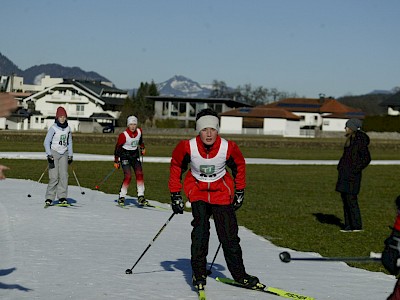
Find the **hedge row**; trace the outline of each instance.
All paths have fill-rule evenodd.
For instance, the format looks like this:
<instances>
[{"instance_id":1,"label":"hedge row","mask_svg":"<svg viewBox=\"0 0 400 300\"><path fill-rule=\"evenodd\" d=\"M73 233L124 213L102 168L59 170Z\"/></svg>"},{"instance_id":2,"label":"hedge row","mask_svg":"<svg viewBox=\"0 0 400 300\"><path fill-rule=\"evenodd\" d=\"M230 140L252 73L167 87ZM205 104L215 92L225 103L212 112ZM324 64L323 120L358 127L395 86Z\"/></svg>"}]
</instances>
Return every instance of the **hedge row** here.
<instances>
[{"instance_id":1,"label":"hedge row","mask_svg":"<svg viewBox=\"0 0 400 300\"><path fill-rule=\"evenodd\" d=\"M369 132L367 131L384 132L400 132L400 116L367 116L364 121L363 124L363 130Z\"/></svg>"}]
</instances>

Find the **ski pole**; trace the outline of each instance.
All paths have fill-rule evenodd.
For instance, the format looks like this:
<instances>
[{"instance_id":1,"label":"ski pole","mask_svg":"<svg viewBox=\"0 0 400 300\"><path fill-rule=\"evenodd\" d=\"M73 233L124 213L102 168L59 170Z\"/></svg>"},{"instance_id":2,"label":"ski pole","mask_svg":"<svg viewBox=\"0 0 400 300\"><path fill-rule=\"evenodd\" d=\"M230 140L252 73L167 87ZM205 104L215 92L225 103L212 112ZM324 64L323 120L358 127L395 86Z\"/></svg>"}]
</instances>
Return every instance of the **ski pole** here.
<instances>
[{"instance_id":1,"label":"ski pole","mask_svg":"<svg viewBox=\"0 0 400 300\"><path fill-rule=\"evenodd\" d=\"M81 194L84 195L85 193L82 189L77 177L75 172L73 168L72 167L73 174L79 187L81 191Z\"/></svg>"},{"instance_id":2,"label":"ski pole","mask_svg":"<svg viewBox=\"0 0 400 300\"><path fill-rule=\"evenodd\" d=\"M215 261L217 256L222 244L220 243L215 254L212 262L208 270L207 269L207 274L208 276L212 274L212 271L211 270Z\"/></svg>"},{"instance_id":3,"label":"ski pole","mask_svg":"<svg viewBox=\"0 0 400 300\"><path fill-rule=\"evenodd\" d=\"M97 190L100 189L100 186L107 181L107 180L115 171L117 169L113 167L113 168L105 177L99 184L95 186L96 191Z\"/></svg>"},{"instance_id":4,"label":"ski pole","mask_svg":"<svg viewBox=\"0 0 400 300\"><path fill-rule=\"evenodd\" d=\"M48 169L48 164L38 180L37 183L41 183L40 182L45 173ZM27 197L31 197L31 194L28 194Z\"/></svg>"},{"instance_id":5,"label":"ski pole","mask_svg":"<svg viewBox=\"0 0 400 300\"><path fill-rule=\"evenodd\" d=\"M370 256L360 257L315 257L291 258L291 255L287 252L281 252L279 255L280 260L283 262L288 263L293 260L312 261L333 261L354 262L381 262L381 255L382 254L378 253L371 252Z\"/></svg>"},{"instance_id":6,"label":"ski pole","mask_svg":"<svg viewBox=\"0 0 400 300\"><path fill-rule=\"evenodd\" d=\"M164 229L173 217L174 217L175 213L172 213L172 214L166 222L161 228L147 247L136 262L134 264L132 267L132 268L126 270L125 273L128 274L132 274L132 271L137 264L148 250L152 245L154 242Z\"/></svg>"}]
</instances>

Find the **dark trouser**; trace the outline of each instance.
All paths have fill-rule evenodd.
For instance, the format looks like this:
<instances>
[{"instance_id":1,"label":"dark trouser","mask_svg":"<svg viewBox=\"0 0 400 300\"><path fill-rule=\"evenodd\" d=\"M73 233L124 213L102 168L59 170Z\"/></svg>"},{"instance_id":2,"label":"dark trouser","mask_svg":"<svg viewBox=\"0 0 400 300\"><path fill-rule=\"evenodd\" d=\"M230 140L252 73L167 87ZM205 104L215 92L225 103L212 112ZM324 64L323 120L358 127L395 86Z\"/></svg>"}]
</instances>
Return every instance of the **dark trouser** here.
<instances>
[{"instance_id":1,"label":"dark trouser","mask_svg":"<svg viewBox=\"0 0 400 300\"><path fill-rule=\"evenodd\" d=\"M223 250L228 269L232 275L233 279L240 280L245 276L245 269L242 257L242 251L240 245L240 239L238 236L238 226L235 211L231 205L212 205L202 201L196 201L191 204L193 218L192 225L193 227L191 235L192 244L191 245L191 262L193 275L197 278L203 276L207 276L207 258L210 233L210 225L209 218L213 216L217 234Z\"/></svg>"},{"instance_id":2,"label":"dark trouser","mask_svg":"<svg viewBox=\"0 0 400 300\"><path fill-rule=\"evenodd\" d=\"M362 222L360 210L358 203L358 200L357 195L354 195L342 192L341 197L343 202L343 206L345 223L345 228L353 230L362 229Z\"/></svg>"}]
</instances>

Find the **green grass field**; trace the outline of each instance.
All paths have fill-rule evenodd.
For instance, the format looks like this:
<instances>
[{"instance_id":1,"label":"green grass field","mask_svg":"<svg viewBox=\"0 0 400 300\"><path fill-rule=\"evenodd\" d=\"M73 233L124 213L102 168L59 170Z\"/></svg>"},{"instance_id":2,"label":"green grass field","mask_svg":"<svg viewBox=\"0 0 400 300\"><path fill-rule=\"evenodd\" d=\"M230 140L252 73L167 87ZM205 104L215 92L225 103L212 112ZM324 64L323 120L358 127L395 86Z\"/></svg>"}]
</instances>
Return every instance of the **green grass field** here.
<instances>
[{"instance_id":1,"label":"green grass field","mask_svg":"<svg viewBox=\"0 0 400 300\"><path fill-rule=\"evenodd\" d=\"M394 200L400 192L398 186L400 175L400 167L371 165L364 171L359 200L365 231L358 233L343 233L339 231L343 218L342 206L339 194L334 191L337 173L336 166L289 166L267 165L247 165L247 185L244 204L238 212L239 223L279 246L287 247L296 250L317 252L324 256L368 256L370 251L381 252L383 248L383 241L389 234L396 215ZM309 159L340 159L343 140L332 140L324 141L308 140L272 139L271 143L238 139L245 157ZM146 198L169 203L169 194L168 187L169 165L158 163L144 163ZM81 186L94 189L113 168L113 162L97 162L75 161L70 168L70 185L77 185L72 172L73 167ZM9 178L29 179L37 181L46 168L46 160L29 160L1 159L0 163L12 168L6 173ZM99 135L97 139L91 138L88 143L83 137L74 139L74 149L75 153L113 154L114 143L112 138ZM399 143L392 141L372 141L370 149L373 160L382 159L400 159L398 149ZM37 139L27 147L23 139L15 138L12 142L1 138L0 132L0 152L19 151L43 151L43 140ZM146 147L149 156L170 156L175 141L163 141L160 137L154 138L149 137ZM123 176L119 169L99 188L110 195L110 202L116 199ZM383 267L376 263L354 263L353 266L375 271L384 271ZM129 195L136 196L135 185L131 184ZM48 177L46 172L41 182L47 183ZM41 198L45 195L34 195Z\"/></svg>"}]
</instances>

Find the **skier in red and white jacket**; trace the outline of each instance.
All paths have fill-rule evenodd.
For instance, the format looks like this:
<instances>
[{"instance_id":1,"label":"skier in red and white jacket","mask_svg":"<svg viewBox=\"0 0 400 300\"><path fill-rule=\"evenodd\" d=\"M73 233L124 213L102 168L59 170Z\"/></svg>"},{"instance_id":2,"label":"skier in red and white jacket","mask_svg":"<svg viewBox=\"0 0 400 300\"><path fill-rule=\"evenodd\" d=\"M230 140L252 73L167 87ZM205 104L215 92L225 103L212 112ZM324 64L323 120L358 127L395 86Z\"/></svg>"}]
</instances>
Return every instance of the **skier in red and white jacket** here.
<instances>
[{"instance_id":1,"label":"skier in red and white jacket","mask_svg":"<svg viewBox=\"0 0 400 300\"><path fill-rule=\"evenodd\" d=\"M193 216L191 239L191 260L193 285L198 289L202 289L206 283L207 271L207 260L210 232L210 217L213 217L218 238L222 245L227 266L234 280L250 288L262 287L257 277L247 274L243 263L242 252L238 235L238 225L235 211L243 204L246 180L245 160L239 148L235 142L226 140L219 136L219 121L218 114L210 109L203 109L196 117L196 130L199 134L195 138L180 141L173 151L170 168L169 187L171 194L171 203L173 211L177 214L182 214L184 210L184 205L181 193L182 187L190 202ZM183 173L188 170L190 163L190 169L181 183ZM232 176L227 172L226 167L231 169Z\"/></svg>"},{"instance_id":2,"label":"skier in red and white jacket","mask_svg":"<svg viewBox=\"0 0 400 300\"><path fill-rule=\"evenodd\" d=\"M138 201L139 205L145 206L149 204L144 195L145 188L144 181L144 177L142 165L140 161L140 155L144 156L146 152L143 140L142 129L137 127L138 119L134 116L129 116L127 119L127 127L125 131L119 134L114 153L114 167L118 169L122 166L122 169L124 173L124 178L120 189L118 202L120 205L124 205L125 199L132 177L132 172L131 168L133 168L136 178Z\"/></svg>"},{"instance_id":3,"label":"skier in red and white jacket","mask_svg":"<svg viewBox=\"0 0 400 300\"><path fill-rule=\"evenodd\" d=\"M400 194L396 199L395 203L397 207L397 216L391 233L389 237L385 241L385 245L384 249L382 253L382 263L384 267L388 270L390 274L395 275L398 279L398 280L391 295L386 300L400 300L400 277L399 279L400 268L398 262L400 255Z\"/></svg>"}]
</instances>

